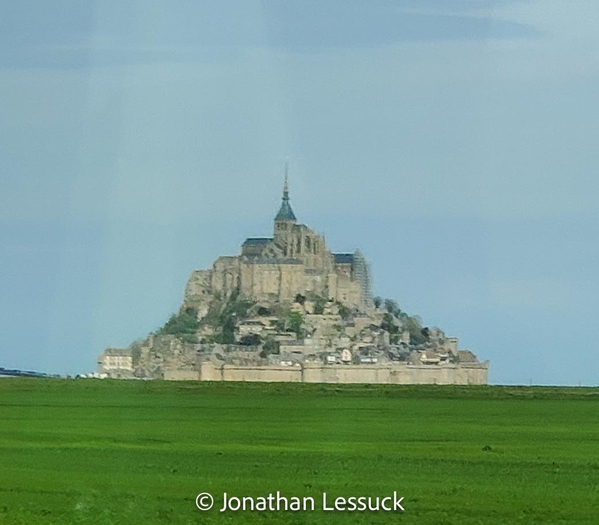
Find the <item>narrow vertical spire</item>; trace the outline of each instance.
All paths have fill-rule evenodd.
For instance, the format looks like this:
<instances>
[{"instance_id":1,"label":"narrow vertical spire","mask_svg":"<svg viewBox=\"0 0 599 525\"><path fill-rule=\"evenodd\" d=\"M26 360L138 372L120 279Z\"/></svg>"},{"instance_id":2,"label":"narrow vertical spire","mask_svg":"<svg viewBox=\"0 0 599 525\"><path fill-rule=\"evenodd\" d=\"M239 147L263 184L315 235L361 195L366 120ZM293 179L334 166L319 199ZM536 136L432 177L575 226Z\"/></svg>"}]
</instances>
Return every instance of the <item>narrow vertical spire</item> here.
<instances>
[{"instance_id":1,"label":"narrow vertical spire","mask_svg":"<svg viewBox=\"0 0 599 525\"><path fill-rule=\"evenodd\" d=\"M289 163L286 159L285 166L285 177L284 182L282 202L281 207L276 217L275 216L275 221L291 221L295 222L296 220L295 214L293 212L289 203L289 194L288 181Z\"/></svg>"},{"instance_id":2,"label":"narrow vertical spire","mask_svg":"<svg viewBox=\"0 0 599 525\"><path fill-rule=\"evenodd\" d=\"M289 168L289 163L288 158L285 162L285 175L284 179L283 198L285 200L289 200L288 176Z\"/></svg>"}]
</instances>

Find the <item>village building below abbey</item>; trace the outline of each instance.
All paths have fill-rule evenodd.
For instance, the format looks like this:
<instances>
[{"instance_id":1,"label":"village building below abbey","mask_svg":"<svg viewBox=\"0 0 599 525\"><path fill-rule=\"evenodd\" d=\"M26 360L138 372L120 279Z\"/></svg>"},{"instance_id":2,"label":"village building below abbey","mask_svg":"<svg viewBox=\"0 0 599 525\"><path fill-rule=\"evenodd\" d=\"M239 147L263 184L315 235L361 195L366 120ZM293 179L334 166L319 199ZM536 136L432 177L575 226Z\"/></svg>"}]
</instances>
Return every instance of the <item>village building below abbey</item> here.
<instances>
[{"instance_id":1,"label":"village building below abbey","mask_svg":"<svg viewBox=\"0 0 599 525\"><path fill-rule=\"evenodd\" d=\"M488 362L481 363L472 352L458 348L458 338L446 336L440 329L422 326L419 317L408 315L395 301L372 296L370 269L360 250L351 253L334 253L329 250L324 236L299 223L291 206L286 173L281 205L275 217L272 236L246 238L239 255L218 257L210 269L193 271L187 283L181 308L161 329L126 348L107 348L98 358L98 371L101 376L128 378L150 378L204 380L388 383L487 384Z\"/></svg>"}]
</instances>

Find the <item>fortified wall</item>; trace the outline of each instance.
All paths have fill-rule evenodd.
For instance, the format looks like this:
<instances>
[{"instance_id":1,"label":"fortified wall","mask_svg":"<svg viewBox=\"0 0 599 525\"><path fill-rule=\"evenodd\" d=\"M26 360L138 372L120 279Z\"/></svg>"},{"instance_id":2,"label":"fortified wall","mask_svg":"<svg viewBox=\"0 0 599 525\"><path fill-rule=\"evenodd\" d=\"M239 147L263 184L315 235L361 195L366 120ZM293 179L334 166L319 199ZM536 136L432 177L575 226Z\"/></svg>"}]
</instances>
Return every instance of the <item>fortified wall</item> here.
<instances>
[{"instance_id":1,"label":"fortified wall","mask_svg":"<svg viewBox=\"0 0 599 525\"><path fill-rule=\"evenodd\" d=\"M370 365L327 365L307 364L303 366L252 366L218 365L208 361L199 364L197 371L181 371L185 377L174 374L166 379L193 379L205 381L289 382L320 383L361 383L394 384L485 385L488 381L488 363L461 364L441 367L437 366L391 365L384 366Z\"/></svg>"}]
</instances>

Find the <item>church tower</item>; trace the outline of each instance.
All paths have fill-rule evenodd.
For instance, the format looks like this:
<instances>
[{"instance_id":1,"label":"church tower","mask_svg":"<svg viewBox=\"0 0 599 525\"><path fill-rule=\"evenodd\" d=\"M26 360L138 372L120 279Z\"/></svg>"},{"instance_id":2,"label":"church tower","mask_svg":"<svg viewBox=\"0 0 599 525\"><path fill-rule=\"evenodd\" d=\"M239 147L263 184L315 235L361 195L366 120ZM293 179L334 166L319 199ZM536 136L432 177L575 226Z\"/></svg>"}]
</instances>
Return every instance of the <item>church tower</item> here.
<instances>
[{"instance_id":1,"label":"church tower","mask_svg":"<svg viewBox=\"0 0 599 525\"><path fill-rule=\"evenodd\" d=\"M284 258L299 260L309 272L317 271L322 272L326 275L332 271L333 263L332 256L326 247L324 236L318 234L303 224L298 224L296 217L290 205L288 181L288 163L285 167L285 179L281 206L274 220L274 236L273 241L282 252Z\"/></svg>"},{"instance_id":2,"label":"church tower","mask_svg":"<svg viewBox=\"0 0 599 525\"><path fill-rule=\"evenodd\" d=\"M274 239L275 243L282 247L286 247L292 232L294 225L298 222L289 202L288 175L288 163L285 164L285 179L281 206L275 218L274 227Z\"/></svg>"}]
</instances>

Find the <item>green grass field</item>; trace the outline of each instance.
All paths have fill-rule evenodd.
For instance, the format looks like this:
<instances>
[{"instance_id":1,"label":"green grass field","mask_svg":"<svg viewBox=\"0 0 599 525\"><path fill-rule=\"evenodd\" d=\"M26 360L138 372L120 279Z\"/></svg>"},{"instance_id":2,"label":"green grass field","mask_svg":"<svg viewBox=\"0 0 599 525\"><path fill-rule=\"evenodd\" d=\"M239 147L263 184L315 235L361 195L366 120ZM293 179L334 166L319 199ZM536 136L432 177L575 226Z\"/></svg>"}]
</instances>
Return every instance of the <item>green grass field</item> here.
<instances>
[{"instance_id":1,"label":"green grass field","mask_svg":"<svg viewBox=\"0 0 599 525\"><path fill-rule=\"evenodd\" d=\"M0 524L73 524L316 523L496 524L599 523L599 389L342 385L197 383L81 380L1 379L0 384ZM286 496L312 496L316 502L316 512L219 512L223 492L239 496L266 496L277 491ZM404 497L405 512L320 512L323 491L332 499L338 496L386 496L395 490ZM215 508L203 513L195 508L195 495L206 491L215 495Z\"/></svg>"}]
</instances>

